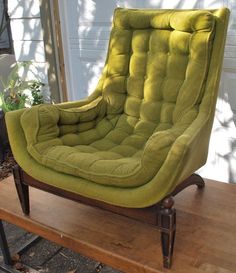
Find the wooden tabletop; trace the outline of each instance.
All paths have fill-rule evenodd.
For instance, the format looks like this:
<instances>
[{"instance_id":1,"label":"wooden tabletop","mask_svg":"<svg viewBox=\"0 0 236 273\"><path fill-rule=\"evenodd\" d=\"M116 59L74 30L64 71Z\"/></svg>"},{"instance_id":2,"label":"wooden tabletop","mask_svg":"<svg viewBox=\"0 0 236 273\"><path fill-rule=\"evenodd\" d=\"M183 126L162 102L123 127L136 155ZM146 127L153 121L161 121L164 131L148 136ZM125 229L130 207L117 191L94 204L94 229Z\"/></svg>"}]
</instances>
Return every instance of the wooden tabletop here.
<instances>
[{"instance_id":1,"label":"wooden tabletop","mask_svg":"<svg viewBox=\"0 0 236 273\"><path fill-rule=\"evenodd\" d=\"M77 203L31 188L30 192L31 210L30 216L24 216L20 207L12 177L0 182L0 219L16 225L56 243L99 261L128 273L158 273L162 272L177 273L236 273L236 185L217 182L207 180L205 189L199 191L194 185L176 196L175 208L177 209L177 231L172 270L163 269L159 232L157 228L125 217Z\"/></svg>"}]
</instances>

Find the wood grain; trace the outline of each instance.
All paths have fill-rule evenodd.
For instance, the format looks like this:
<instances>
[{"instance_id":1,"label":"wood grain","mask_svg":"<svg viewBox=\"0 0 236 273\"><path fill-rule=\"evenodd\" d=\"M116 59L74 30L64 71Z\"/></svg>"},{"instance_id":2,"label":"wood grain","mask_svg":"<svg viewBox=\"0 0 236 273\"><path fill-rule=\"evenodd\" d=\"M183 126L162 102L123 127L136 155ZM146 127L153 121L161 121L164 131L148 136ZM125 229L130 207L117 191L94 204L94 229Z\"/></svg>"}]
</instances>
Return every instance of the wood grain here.
<instances>
[{"instance_id":1,"label":"wood grain","mask_svg":"<svg viewBox=\"0 0 236 273\"><path fill-rule=\"evenodd\" d=\"M210 181L206 181L206 188L202 191L197 191L195 187L190 187L175 197L177 213L177 229L175 249L172 270L163 269L159 232L157 228L119 215L81 204L31 188L31 216L24 216L21 210L12 177L0 183L0 218L66 247L128 273L157 273L161 272L182 273L211 273L215 272L230 273L236 272L236 216L235 212L236 202L236 186L228 184Z\"/></svg>"}]
</instances>

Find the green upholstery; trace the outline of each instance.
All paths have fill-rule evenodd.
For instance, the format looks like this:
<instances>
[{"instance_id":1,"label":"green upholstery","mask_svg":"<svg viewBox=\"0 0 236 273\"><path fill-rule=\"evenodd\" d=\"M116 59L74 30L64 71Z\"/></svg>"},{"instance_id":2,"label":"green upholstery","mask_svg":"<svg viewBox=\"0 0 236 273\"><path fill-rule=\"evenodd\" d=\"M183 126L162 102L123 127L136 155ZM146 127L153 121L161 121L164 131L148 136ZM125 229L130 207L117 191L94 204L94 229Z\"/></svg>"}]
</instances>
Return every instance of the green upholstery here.
<instances>
[{"instance_id":1,"label":"green upholstery","mask_svg":"<svg viewBox=\"0 0 236 273\"><path fill-rule=\"evenodd\" d=\"M55 105L42 105L23 110L7 113L6 119L13 153L19 165L34 178L51 185L92 198L120 206L131 207L145 207L158 202L174 189L177 185L204 164L206 160L210 133L213 119L222 62L229 11L225 9L215 10L134 10L120 8L115 10L106 63L96 90L85 100Z\"/></svg>"}]
</instances>

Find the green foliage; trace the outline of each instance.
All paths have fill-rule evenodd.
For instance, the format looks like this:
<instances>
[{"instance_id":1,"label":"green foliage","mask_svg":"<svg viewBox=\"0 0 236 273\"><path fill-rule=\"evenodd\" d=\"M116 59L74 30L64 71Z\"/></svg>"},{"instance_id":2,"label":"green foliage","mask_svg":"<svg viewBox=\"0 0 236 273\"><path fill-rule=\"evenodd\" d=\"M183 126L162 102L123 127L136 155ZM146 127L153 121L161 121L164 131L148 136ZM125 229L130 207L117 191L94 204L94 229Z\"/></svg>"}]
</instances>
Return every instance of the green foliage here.
<instances>
[{"instance_id":1,"label":"green foliage","mask_svg":"<svg viewBox=\"0 0 236 273\"><path fill-rule=\"evenodd\" d=\"M23 94L17 94L9 92L10 93L1 93L2 108L4 112L6 112L20 109L25 107L26 96Z\"/></svg>"},{"instance_id":2,"label":"green foliage","mask_svg":"<svg viewBox=\"0 0 236 273\"><path fill-rule=\"evenodd\" d=\"M6 112L11 111L19 109L26 107L26 104L31 105L35 105L44 103L43 97L41 93L42 89L45 85L43 83L37 80L23 80L19 75L19 70L22 68L28 68L31 62L24 62L20 63L17 63L12 70L8 77L7 81L5 82L1 79L0 79L4 88L0 93L0 97L1 101L0 105L5 113ZM24 93L28 90L31 96Z\"/></svg>"},{"instance_id":3,"label":"green foliage","mask_svg":"<svg viewBox=\"0 0 236 273\"><path fill-rule=\"evenodd\" d=\"M33 99L32 106L40 104L43 104L44 102L43 95L41 94L41 90L43 86L44 86L46 85L41 82L35 81L34 81L30 87L31 92Z\"/></svg>"}]
</instances>

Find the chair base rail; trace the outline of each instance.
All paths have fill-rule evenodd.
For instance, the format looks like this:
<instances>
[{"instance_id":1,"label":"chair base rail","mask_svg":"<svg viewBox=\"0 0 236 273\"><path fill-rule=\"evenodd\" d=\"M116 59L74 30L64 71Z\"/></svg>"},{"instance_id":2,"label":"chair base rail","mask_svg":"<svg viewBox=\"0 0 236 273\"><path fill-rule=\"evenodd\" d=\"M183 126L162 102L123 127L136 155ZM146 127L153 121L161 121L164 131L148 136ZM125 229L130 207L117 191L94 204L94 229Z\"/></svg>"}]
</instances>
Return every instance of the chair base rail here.
<instances>
[{"instance_id":1,"label":"chair base rail","mask_svg":"<svg viewBox=\"0 0 236 273\"><path fill-rule=\"evenodd\" d=\"M17 192L24 215L29 215L30 211L29 192L29 186L40 189L45 191L71 200L102 209L143 222L156 226L160 230L161 236L161 241L163 257L163 266L166 268L170 268L172 264L172 260L176 229L176 211L174 207L174 199L173 197L187 187L195 184L201 190L205 185L204 180L198 174L193 174L177 186L172 193L156 204L146 208L126 208L113 205L100 201L81 196L81 195L66 191L44 183L35 179L22 170L17 164L13 169L14 180Z\"/></svg>"}]
</instances>

